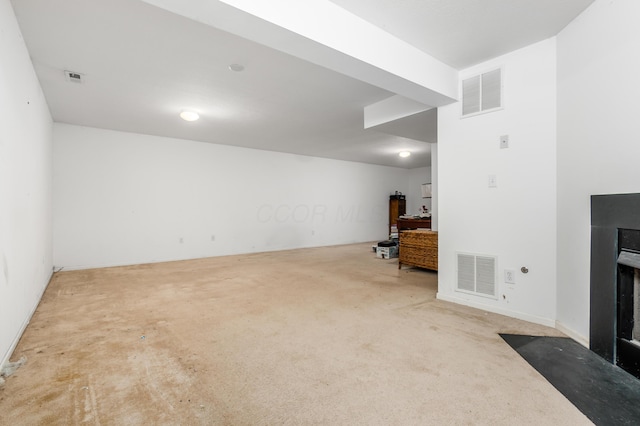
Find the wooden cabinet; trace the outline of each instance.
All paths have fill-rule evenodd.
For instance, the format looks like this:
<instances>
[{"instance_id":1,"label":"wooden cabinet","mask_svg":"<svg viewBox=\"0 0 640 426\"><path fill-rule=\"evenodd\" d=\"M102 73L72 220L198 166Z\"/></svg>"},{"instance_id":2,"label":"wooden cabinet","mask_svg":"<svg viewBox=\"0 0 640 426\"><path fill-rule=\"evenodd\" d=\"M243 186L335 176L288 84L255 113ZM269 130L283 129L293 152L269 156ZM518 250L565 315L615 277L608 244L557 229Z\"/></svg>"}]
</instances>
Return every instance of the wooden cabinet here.
<instances>
[{"instance_id":1,"label":"wooden cabinet","mask_svg":"<svg viewBox=\"0 0 640 426\"><path fill-rule=\"evenodd\" d=\"M410 229L425 228L431 228L431 218L407 219L398 219L397 227L399 231Z\"/></svg>"},{"instance_id":2,"label":"wooden cabinet","mask_svg":"<svg viewBox=\"0 0 640 426\"><path fill-rule=\"evenodd\" d=\"M389 235L391 232L391 225L397 225L399 216L406 214L406 199L404 195L391 195L389 202Z\"/></svg>"},{"instance_id":3,"label":"wooden cabinet","mask_svg":"<svg viewBox=\"0 0 640 426\"><path fill-rule=\"evenodd\" d=\"M416 266L437 271L438 267L438 232L427 230L406 230L400 232L399 245L399 270L403 264Z\"/></svg>"}]
</instances>

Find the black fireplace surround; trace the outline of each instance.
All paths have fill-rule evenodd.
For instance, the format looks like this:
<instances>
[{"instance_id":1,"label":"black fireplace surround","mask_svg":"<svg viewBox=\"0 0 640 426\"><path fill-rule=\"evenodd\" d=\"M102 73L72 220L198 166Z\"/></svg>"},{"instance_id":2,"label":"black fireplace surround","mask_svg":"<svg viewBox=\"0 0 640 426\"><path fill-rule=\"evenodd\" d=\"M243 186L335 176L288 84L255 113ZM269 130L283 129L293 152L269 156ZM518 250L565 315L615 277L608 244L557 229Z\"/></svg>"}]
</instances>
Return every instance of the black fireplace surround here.
<instances>
[{"instance_id":1,"label":"black fireplace surround","mask_svg":"<svg viewBox=\"0 0 640 426\"><path fill-rule=\"evenodd\" d=\"M640 346L631 343L629 323L634 320L628 316L633 316L633 279L634 268L618 262L619 255L623 251L633 256L640 253L640 194L615 194L613 195L595 195L591 197L591 272L590 295L590 349L608 361L617 365L640 378Z\"/></svg>"}]
</instances>

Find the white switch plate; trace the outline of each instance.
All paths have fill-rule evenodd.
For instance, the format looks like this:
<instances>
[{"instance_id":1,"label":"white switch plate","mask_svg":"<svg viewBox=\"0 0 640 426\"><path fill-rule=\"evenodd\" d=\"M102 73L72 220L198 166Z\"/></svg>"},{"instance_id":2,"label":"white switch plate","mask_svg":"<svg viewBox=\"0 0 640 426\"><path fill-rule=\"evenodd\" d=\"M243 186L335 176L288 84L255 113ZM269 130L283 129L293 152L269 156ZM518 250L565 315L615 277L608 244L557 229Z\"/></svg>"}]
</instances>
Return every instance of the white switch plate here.
<instances>
[{"instance_id":1,"label":"white switch plate","mask_svg":"<svg viewBox=\"0 0 640 426\"><path fill-rule=\"evenodd\" d=\"M515 270L504 269L504 279L505 283L511 284L515 284Z\"/></svg>"},{"instance_id":2,"label":"white switch plate","mask_svg":"<svg viewBox=\"0 0 640 426\"><path fill-rule=\"evenodd\" d=\"M500 148L503 149L508 148L509 144L509 136L507 135L504 135L500 136Z\"/></svg>"},{"instance_id":3,"label":"white switch plate","mask_svg":"<svg viewBox=\"0 0 640 426\"><path fill-rule=\"evenodd\" d=\"M496 175L488 175L488 187L493 188L497 187L497 179Z\"/></svg>"}]
</instances>

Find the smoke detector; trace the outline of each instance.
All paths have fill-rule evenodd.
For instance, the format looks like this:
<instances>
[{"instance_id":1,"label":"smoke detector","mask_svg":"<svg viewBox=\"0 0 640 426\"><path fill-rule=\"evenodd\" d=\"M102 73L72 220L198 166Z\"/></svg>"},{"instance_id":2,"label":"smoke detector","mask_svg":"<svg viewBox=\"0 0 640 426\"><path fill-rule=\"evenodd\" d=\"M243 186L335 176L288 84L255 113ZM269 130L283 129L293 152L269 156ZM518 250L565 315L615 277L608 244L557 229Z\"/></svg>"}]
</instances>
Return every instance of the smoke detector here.
<instances>
[{"instance_id":1,"label":"smoke detector","mask_svg":"<svg viewBox=\"0 0 640 426\"><path fill-rule=\"evenodd\" d=\"M80 84L83 83L84 79L84 75L80 73L72 71L66 70L64 71L66 80L69 82Z\"/></svg>"},{"instance_id":2,"label":"smoke detector","mask_svg":"<svg viewBox=\"0 0 640 426\"><path fill-rule=\"evenodd\" d=\"M237 72L241 72L245 69L244 65L236 63L232 63L234 64L231 64L227 67L232 71Z\"/></svg>"}]
</instances>

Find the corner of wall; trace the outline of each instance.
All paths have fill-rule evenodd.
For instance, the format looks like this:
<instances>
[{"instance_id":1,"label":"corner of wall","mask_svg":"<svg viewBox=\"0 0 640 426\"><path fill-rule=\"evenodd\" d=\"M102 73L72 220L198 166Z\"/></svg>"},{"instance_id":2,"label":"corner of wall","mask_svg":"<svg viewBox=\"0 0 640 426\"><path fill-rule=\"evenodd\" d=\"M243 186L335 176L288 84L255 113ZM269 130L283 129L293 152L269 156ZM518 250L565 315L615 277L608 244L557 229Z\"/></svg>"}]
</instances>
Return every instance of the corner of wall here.
<instances>
[{"instance_id":1,"label":"corner of wall","mask_svg":"<svg viewBox=\"0 0 640 426\"><path fill-rule=\"evenodd\" d=\"M559 321L555 321L555 328L569 337L582 345L587 348L589 348L589 338L583 335L569 327L568 327Z\"/></svg>"},{"instance_id":2,"label":"corner of wall","mask_svg":"<svg viewBox=\"0 0 640 426\"><path fill-rule=\"evenodd\" d=\"M43 93L34 70L10 2L3 0L0 4L0 63L4 64L0 78L0 114L4 123L0 127L0 233L3 237L0 241L0 298L3 302L0 318L3 324L0 333L0 357L3 363L9 358L40 300L52 274L52 119Z\"/></svg>"}]
</instances>

